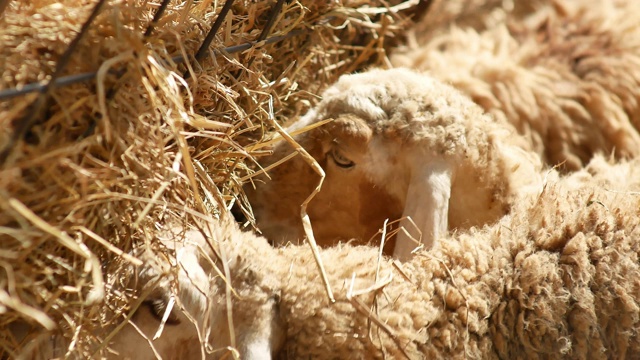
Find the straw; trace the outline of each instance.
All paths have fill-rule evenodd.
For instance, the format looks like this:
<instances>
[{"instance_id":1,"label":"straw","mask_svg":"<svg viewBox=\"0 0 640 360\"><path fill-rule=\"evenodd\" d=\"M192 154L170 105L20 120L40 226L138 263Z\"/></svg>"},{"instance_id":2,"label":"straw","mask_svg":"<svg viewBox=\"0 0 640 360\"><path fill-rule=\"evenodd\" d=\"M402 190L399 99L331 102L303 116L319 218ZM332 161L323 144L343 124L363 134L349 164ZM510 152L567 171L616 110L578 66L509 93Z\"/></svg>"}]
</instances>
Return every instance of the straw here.
<instances>
[{"instance_id":1,"label":"straw","mask_svg":"<svg viewBox=\"0 0 640 360\"><path fill-rule=\"evenodd\" d=\"M0 169L0 357L19 354L31 339L59 336L67 346L62 355L84 359L104 355L114 332L104 333L103 329L119 329L143 302L146 293L134 293L130 280L133 268L142 264L134 249L144 248L162 264L176 256L158 241L167 224L187 225L214 218L237 201L247 211L241 186L260 170L255 164L281 122L299 117L318 101L318 93L344 73L387 63L385 44L407 26L402 13L414 3L375 1L262 1L254 2L109 0L32 0L0 2L0 92L12 95L0 101L0 149L7 149ZM15 339L7 332L11 324L26 324L32 328L26 339ZM39 107L36 116L29 120L35 103ZM212 333L211 329L201 329L202 334ZM202 46L208 34L211 42ZM306 229L312 237L312 223Z\"/></svg>"}]
</instances>

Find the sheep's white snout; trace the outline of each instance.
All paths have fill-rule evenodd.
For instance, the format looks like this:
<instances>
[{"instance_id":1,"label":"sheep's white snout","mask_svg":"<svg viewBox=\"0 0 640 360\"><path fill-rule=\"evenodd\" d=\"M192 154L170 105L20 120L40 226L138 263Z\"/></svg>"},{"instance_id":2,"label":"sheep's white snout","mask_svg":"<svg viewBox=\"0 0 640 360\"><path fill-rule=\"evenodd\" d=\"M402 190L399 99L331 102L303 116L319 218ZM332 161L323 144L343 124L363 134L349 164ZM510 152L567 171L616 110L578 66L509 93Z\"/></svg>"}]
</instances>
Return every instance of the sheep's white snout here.
<instances>
[{"instance_id":1,"label":"sheep's white snout","mask_svg":"<svg viewBox=\"0 0 640 360\"><path fill-rule=\"evenodd\" d=\"M284 326L278 311L279 294L270 298L263 306L255 307L253 305L248 309L240 309L243 314L241 317L249 321L236 324L238 332L237 345L242 359L255 360L270 360L282 347L286 335ZM245 311L252 311L249 313L244 313Z\"/></svg>"},{"instance_id":2,"label":"sheep's white snout","mask_svg":"<svg viewBox=\"0 0 640 360\"><path fill-rule=\"evenodd\" d=\"M448 225L448 217L449 201L451 193L452 171L450 164L443 160L439 160L417 166L413 168L407 192L404 210L400 225L402 230L399 232L393 256L402 261L410 259L412 251L422 244L425 249L429 249L437 245L437 239L446 233Z\"/></svg>"},{"instance_id":3,"label":"sheep's white snout","mask_svg":"<svg viewBox=\"0 0 640 360\"><path fill-rule=\"evenodd\" d=\"M267 337L265 337L260 339L256 339L252 341L244 347L241 351L244 359L249 360L271 360L272 356L271 355L274 349L272 349L270 339Z\"/></svg>"}]
</instances>

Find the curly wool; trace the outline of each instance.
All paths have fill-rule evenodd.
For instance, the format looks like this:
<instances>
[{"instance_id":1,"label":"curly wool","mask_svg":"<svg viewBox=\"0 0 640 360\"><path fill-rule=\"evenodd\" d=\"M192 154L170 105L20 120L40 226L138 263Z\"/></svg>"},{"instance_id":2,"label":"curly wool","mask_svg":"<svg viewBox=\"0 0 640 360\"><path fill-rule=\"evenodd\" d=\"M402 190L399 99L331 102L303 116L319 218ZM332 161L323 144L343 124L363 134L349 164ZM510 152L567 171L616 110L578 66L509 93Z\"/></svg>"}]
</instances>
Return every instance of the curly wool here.
<instances>
[{"instance_id":1,"label":"curly wool","mask_svg":"<svg viewBox=\"0 0 640 360\"><path fill-rule=\"evenodd\" d=\"M510 206L540 182L541 161L537 155L528 149L528 142L518 135L514 127L503 119L494 119L467 97L449 85L426 74L402 68L385 70L372 69L362 73L343 76L322 94L322 102L289 128L290 132L327 120L333 121L295 136L299 145L307 150L327 174L323 187L308 207L317 241L322 247L353 238L362 243L375 236L385 219L412 218L423 235L425 246L431 246L437 233L492 223L509 211ZM317 185L317 176L299 156L269 171L269 181L246 184L245 191L254 211L258 228L275 244L303 239L299 217L300 205ZM274 154L261 160L261 167L267 168L289 155L291 150L286 142L275 145ZM352 170L339 170L333 160L336 150L352 161ZM438 184L430 179L440 176L446 180ZM377 209L386 197L388 206Z\"/></svg>"},{"instance_id":2,"label":"curly wool","mask_svg":"<svg viewBox=\"0 0 640 360\"><path fill-rule=\"evenodd\" d=\"M232 277L224 281L211 272L211 279L200 282L195 290L189 281L182 284L178 295L183 301L191 296L207 296L207 301L193 302L187 310L201 323L208 322L203 314L210 314L212 334L209 339L214 349L229 346L227 308L231 303L237 344L242 356L255 344L269 343L278 358L349 359L418 358L532 358L634 358L640 351L640 195L640 160L611 166L604 158L597 158L585 169L568 177L549 180L541 194L531 203L519 202L511 213L494 225L448 236L434 250L418 252L411 261L401 264L382 256L376 248L345 244L319 251L335 298L334 304L329 301L311 250L306 246L270 247L265 239L239 230L237 225L229 221L214 223L210 240L224 260ZM197 351L198 337L186 322L182 325L166 325L164 338L156 339L156 346L164 357L185 353L184 343ZM134 358L154 357L135 330L128 326L112 347ZM177 269L192 274L197 263L209 272L212 262L203 258L193 262L189 256ZM158 322L144 313L142 317L133 319L148 334L153 334ZM199 232L186 232L187 240L204 242L197 255L208 248ZM238 296L225 296L225 283L231 284ZM254 358L270 358L262 353ZM210 357L224 356L220 351Z\"/></svg>"},{"instance_id":3,"label":"curly wool","mask_svg":"<svg viewBox=\"0 0 640 360\"><path fill-rule=\"evenodd\" d=\"M424 15L418 19L414 29L409 34L410 41L417 37L419 41L423 42L448 30L451 25L479 30L491 27L498 23L524 18L529 14L548 4L550 0L531 0L527 1L507 0L431 0Z\"/></svg>"},{"instance_id":4,"label":"curly wool","mask_svg":"<svg viewBox=\"0 0 640 360\"><path fill-rule=\"evenodd\" d=\"M543 358L563 355L573 358L625 358L640 352L640 281L640 196L615 193L590 186L568 190L560 183L548 184L533 207L522 206L496 225L456 235L442 241L439 249L420 253L410 262L402 265L402 271L387 259L379 263L376 249L346 246L324 250L323 256L337 299L336 304L329 304L315 272L308 268L313 265L311 253L304 247L294 247L278 250L282 257L289 259L281 306L288 329L285 353L287 358L378 358L406 355L410 358L518 358ZM346 296L350 288L361 289L374 285L379 265L379 280L393 275L391 283L356 298L364 305L365 313L359 312ZM368 310L390 329L387 333L367 316ZM350 283L355 273L355 285Z\"/></svg>"},{"instance_id":5,"label":"curly wool","mask_svg":"<svg viewBox=\"0 0 640 360\"><path fill-rule=\"evenodd\" d=\"M335 118L347 114L356 116L364 120L372 128L373 133L388 138L399 138L402 142L417 143L437 154L464 156L476 156L466 154L473 150L479 153L490 153L489 146L492 138L526 148L528 144L517 137L510 136L511 125L500 119L496 120L484 113L482 109L471 102L457 90L431 76L407 69L400 68L388 70L373 69L357 74L343 76L322 94L323 99L309 116L316 120Z\"/></svg>"},{"instance_id":6,"label":"curly wool","mask_svg":"<svg viewBox=\"0 0 640 360\"><path fill-rule=\"evenodd\" d=\"M482 30L454 26L433 36L425 35L412 48L399 51L391 58L394 65L430 71L435 77L450 83L468 95L488 112L496 117L512 123L549 165L562 163L566 170L578 170L596 153L614 153L618 159L640 155L640 100L640 74L637 70L640 62L640 3L631 0L615 1L598 1L585 3L556 0L527 16L500 22L495 26Z\"/></svg>"}]
</instances>

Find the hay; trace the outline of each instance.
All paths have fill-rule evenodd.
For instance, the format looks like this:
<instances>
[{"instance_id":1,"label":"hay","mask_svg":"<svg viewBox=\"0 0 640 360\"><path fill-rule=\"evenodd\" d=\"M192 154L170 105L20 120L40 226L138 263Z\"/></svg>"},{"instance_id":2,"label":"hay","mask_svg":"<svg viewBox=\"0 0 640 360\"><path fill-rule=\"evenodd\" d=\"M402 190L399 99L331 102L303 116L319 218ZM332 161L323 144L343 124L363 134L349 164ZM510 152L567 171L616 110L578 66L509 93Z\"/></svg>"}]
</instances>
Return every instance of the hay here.
<instances>
[{"instance_id":1,"label":"hay","mask_svg":"<svg viewBox=\"0 0 640 360\"><path fill-rule=\"evenodd\" d=\"M0 168L0 353L15 357L27 341L13 338L9 332L9 324L27 324L33 337L46 331L62 335L71 344L60 356L92 357L101 340L98 329L121 322L141 303L127 287L131 266L142 263L129 253L138 246L160 254L166 251L155 240L163 224L212 217L242 199L240 185L249 175L248 164L261 154L259 143L272 131L269 102L273 102L274 117L281 121L297 117L316 101L316 93L339 76L371 64L386 65L385 42L408 25L402 13L384 1L294 1L285 3L268 34L263 32L275 1L236 1L201 62L193 57L224 4L216 1L172 2L152 29L148 26L161 3L141 0L106 1L57 76L97 72L96 80L51 89L49 99L35 92L0 102L0 150L7 156ZM20 89L32 83L50 81L63 55L99 1L34 0L9 2L0 19L0 90ZM257 46L232 54L220 49L293 31L301 33L278 43ZM21 132L37 101L44 105ZM179 64L179 56L189 61Z\"/></svg>"}]
</instances>

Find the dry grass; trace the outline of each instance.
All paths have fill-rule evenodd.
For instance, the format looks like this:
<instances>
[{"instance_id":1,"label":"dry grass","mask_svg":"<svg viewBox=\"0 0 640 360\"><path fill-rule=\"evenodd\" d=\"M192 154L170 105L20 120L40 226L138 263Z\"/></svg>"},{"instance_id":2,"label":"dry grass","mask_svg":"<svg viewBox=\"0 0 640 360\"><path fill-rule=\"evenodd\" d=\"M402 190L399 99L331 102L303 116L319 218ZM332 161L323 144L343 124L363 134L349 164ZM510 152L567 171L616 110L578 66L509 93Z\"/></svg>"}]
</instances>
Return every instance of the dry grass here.
<instances>
[{"instance_id":1,"label":"dry grass","mask_svg":"<svg viewBox=\"0 0 640 360\"><path fill-rule=\"evenodd\" d=\"M65 354L89 358L100 341L94 329L121 322L139 303L127 286L131 266L141 262L129 254L136 247L165 252L155 240L164 222L188 222L215 215L241 199L241 178L247 180L248 165L262 151L258 145L271 130L269 102L279 122L297 116L316 101L315 94L342 74L371 64L386 65L385 40L407 26L401 12L391 11L386 1L293 1L285 4L270 33L279 36L297 29L304 33L281 42L230 54L218 49L258 39L275 1L237 1L214 40L206 58L197 63L193 57L223 5L223 1L172 2L148 38L143 35L160 3L141 0L107 0L60 75L99 71L95 81L53 89L42 111L20 135L18 130L41 95L29 94L0 102L0 151L5 150L7 157L0 167L0 354L17 355L22 345L8 333L8 325L17 321L28 323L34 335L48 329L73 341ZM96 5L97 0L11 1L0 18L0 90L49 81L60 59ZM176 55L190 60L185 65L174 62Z\"/></svg>"}]
</instances>

